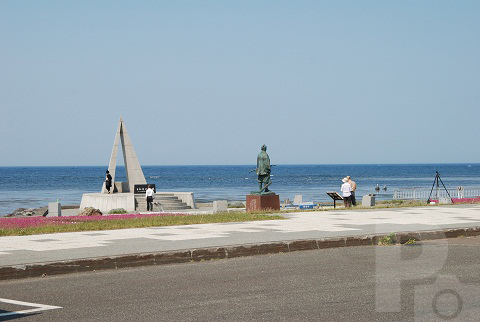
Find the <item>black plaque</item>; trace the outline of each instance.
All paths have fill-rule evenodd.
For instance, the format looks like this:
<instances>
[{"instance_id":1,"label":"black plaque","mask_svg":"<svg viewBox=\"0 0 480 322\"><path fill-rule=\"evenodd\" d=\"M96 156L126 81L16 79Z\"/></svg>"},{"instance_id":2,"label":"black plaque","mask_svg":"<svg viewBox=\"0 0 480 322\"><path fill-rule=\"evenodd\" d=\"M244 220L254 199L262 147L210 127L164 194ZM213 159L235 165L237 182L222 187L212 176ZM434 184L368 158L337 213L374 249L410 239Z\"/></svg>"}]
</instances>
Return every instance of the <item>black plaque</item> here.
<instances>
[{"instance_id":1,"label":"black plaque","mask_svg":"<svg viewBox=\"0 0 480 322\"><path fill-rule=\"evenodd\" d=\"M134 194L144 194L148 188L148 186L152 186L151 187L154 191L156 194L156 189L155 184L143 184L139 185L134 185Z\"/></svg>"},{"instance_id":2,"label":"black plaque","mask_svg":"<svg viewBox=\"0 0 480 322\"><path fill-rule=\"evenodd\" d=\"M333 199L334 203L334 210L336 207L336 201L339 200L343 200L343 197L341 196L336 192L326 192L327 194L328 195Z\"/></svg>"}]
</instances>

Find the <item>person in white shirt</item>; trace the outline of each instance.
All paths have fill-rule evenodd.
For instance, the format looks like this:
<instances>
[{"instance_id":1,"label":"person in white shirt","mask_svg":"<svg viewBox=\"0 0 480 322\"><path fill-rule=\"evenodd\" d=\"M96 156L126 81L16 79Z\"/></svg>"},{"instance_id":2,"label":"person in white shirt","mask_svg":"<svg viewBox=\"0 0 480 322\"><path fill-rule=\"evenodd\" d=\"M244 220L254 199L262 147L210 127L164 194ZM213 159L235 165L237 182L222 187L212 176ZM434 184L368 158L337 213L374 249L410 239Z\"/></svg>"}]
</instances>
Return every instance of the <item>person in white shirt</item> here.
<instances>
[{"instance_id":1,"label":"person in white shirt","mask_svg":"<svg viewBox=\"0 0 480 322\"><path fill-rule=\"evenodd\" d=\"M153 211L153 199L154 191L149 184L147 191L146 189L147 212L148 211Z\"/></svg>"},{"instance_id":2,"label":"person in white shirt","mask_svg":"<svg viewBox=\"0 0 480 322\"><path fill-rule=\"evenodd\" d=\"M343 183L341 187L342 196L344 200L344 203L345 207L351 207L351 190L352 192L351 186L348 182L348 180L349 179L346 178L342 179L342 181Z\"/></svg>"}]
</instances>

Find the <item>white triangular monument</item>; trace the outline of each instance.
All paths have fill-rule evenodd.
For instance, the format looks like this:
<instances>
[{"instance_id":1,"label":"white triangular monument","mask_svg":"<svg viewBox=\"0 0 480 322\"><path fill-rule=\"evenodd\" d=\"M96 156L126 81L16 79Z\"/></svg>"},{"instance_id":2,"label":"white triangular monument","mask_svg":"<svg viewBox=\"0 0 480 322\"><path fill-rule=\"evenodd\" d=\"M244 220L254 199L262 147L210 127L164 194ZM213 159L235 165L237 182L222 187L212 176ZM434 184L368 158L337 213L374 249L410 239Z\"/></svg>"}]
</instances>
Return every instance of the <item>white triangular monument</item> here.
<instances>
[{"instance_id":1,"label":"white triangular monument","mask_svg":"<svg viewBox=\"0 0 480 322\"><path fill-rule=\"evenodd\" d=\"M109 172L112 177L112 189L115 189L115 183L116 163L117 159L119 142L121 143L127 180L127 185L122 190L122 192L134 192L134 185L147 184L146 180L139 162L136 155L132 142L129 136L124 122L121 116L118 124L111 156L108 169ZM102 193L106 193L105 182L102 189Z\"/></svg>"},{"instance_id":2,"label":"white triangular monument","mask_svg":"<svg viewBox=\"0 0 480 322\"><path fill-rule=\"evenodd\" d=\"M104 182L101 193L83 193L80 208L82 210L89 206L100 210L104 213L108 213L110 210L122 208L131 213L141 211L146 211L146 203L145 194L140 187L135 195L135 185L147 185L145 177L137 157L122 117L121 116L118 124L108 169L109 172L112 177L112 193L108 194ZM192 192L177 192L157 191L155 194L157 202L162 210L175 211L196 208L195 200ZM115 182L116 167L118 151L120 142L121 143L127 180L127 182Z\"/></svg>"}]
</instances>

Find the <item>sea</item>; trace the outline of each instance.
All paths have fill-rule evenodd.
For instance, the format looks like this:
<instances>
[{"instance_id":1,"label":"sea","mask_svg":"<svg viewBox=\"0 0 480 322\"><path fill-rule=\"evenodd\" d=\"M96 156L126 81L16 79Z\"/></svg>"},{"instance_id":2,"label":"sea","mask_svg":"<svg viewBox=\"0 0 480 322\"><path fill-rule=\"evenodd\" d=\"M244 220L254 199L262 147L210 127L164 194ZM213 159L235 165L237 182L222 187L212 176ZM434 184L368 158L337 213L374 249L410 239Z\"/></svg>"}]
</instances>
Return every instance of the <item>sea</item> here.
<instances>
[{"instance_id":1,"label":"sea","mask_svg":"<svg viewBox=\"0 0 480 322\"><path fill-rule=\"evenodd\" d=\"M372 193L376 195L377 200L392 199L394 190L416 188L431 189L437 170L443 182L449 189L461 186L468 188L480 188L480 163L457 163L455 164L375 164L362 165L358 164L346 165L278 165L272 168L272 184L270 189L280 195L281 202L286 198L292 200L297 193L303 195L303 201L323 202L331 200L326 191L339 191L343 178L349 174L357 184L357 200L361 200L361 196ZM7 214L18 208L37 208L58 200L64 205L79 204L83 193L100 192L105 176L106 166L57 166L55 167L0 167L0 216ZM179 166L142 166L147 183L155 184L157 191L184 191L193 192L197 202L210 202L214 200L244 201L247 194L258 189L257 177L253 171L256 165L193 165ZM117 166L115 181L126 181L125 167ZM383 189L375 191L377 184Z\"/></svg>"}]
</instances>

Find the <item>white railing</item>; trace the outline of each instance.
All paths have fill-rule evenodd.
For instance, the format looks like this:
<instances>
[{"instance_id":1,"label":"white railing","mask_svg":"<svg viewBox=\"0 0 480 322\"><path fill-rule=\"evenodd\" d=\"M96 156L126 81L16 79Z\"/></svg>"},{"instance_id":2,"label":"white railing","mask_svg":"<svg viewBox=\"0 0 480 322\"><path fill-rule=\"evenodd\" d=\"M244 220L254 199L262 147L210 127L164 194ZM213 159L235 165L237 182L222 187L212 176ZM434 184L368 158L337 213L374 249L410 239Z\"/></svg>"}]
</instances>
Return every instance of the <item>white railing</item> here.
<instances>
[{"instance_id":1,"label":"white railing","mask_svg":"<svg viewBox=\"0 0 480 322\"><path fill-rule=\"evenodd\" d=\"M448 195L445 189L441 188L438 189L438 196L437 194L437 190L435 187L433 190L429 189L413 189L395 190L394 193L393 199L406 199L423 200L427 200L429 197L433 199L440 198L448 198ZM458 187L454 189L448 189L448 194L449 192L451 198L471 198L480 196L480 188L468 188ZM431 196L429 195L431 191Z\"/></svg>"}]
</instances>

